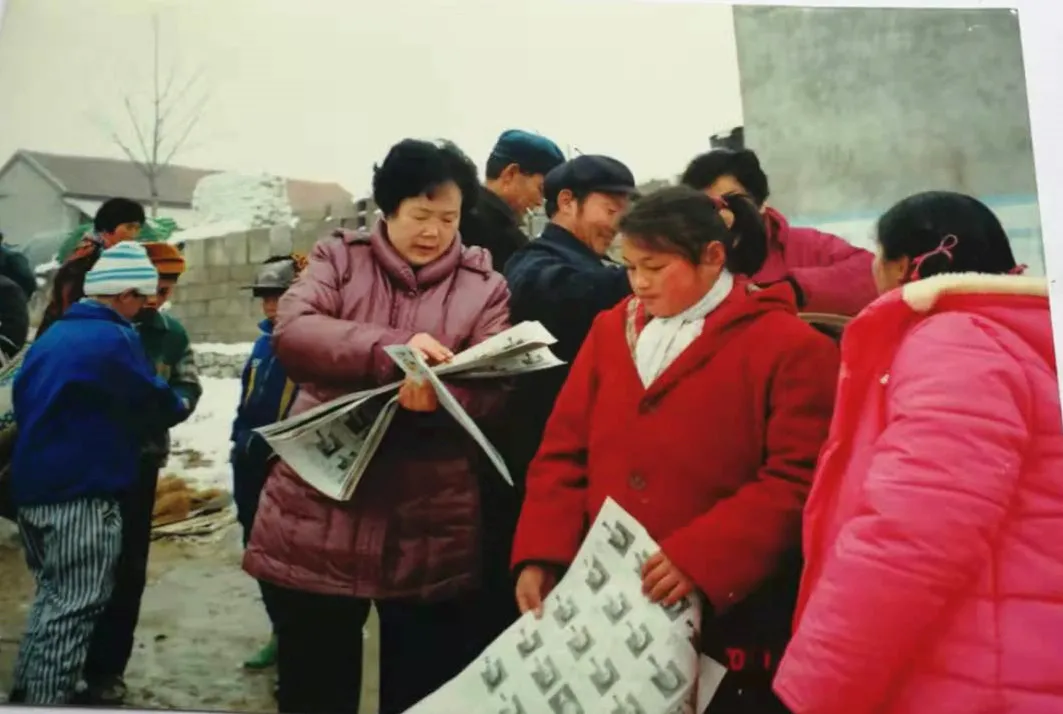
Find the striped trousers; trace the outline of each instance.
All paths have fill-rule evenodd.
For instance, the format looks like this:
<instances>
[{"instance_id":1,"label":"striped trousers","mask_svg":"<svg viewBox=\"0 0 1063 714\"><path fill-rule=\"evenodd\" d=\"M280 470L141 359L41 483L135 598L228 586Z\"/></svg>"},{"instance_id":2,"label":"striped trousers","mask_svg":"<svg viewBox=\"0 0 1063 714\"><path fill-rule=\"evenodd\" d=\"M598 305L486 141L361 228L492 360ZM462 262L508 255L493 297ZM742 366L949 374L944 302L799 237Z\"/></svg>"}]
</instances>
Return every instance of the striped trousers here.
<instances>
[{"instance_id":1,"label":"striped trousers","mask_svg":"<svg viewBox=\"0 0 1063 714\"><path fill-rule=\"evenodd\" d=\"M111 595L115 568L121 549L121 516L116 500L102 498L87 498L64 503L19 508L17 518L28 567L36 580L36 592L15 665L13 689L24 703L32 705L65 704L71 702L85 661L96 621Z\"/></svg>"}]
</instances>

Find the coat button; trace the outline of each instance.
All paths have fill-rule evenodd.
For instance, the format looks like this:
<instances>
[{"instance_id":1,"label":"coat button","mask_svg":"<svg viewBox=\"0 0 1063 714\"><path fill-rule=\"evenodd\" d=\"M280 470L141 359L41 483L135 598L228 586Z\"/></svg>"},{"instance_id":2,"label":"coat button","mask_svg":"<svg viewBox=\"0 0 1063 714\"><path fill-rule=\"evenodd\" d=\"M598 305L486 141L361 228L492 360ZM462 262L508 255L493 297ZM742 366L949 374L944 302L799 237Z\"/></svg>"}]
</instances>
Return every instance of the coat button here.
<instances>
[{"instance_id":1,"label":"coat button","mask_svg":"<svg viewBox=\"0 0 1063 714\"><path fill-rule=\"evenodd\" d=\"M646 481L641 471L636 470L631 472L629 479L629 486L634 490L643 490L646 486Z\"/></svg>"}]
</instances>

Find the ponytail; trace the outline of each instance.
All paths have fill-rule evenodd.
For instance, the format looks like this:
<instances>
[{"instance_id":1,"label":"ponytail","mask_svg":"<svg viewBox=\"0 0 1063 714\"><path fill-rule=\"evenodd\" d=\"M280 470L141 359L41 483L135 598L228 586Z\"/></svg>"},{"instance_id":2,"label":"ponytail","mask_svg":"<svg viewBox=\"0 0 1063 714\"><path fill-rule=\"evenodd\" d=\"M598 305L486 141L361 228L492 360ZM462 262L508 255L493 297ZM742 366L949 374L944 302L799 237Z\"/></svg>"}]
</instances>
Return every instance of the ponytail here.
<instances>
[{"instance_id":1,"label":"ponytail","mask_svg":"<svg viewBox=\"0 0 1063 714\"><path fill-rule=\"evenodd\" d=\"M725 267L732 273L743 276L751 276L760 270L767 257L767 233L763 219L755 203L745 196L735 195L714 198L687 186L681 185L661 189L640 199L620 220L619 230L625 237L650 249L677 253L696 265L702 258L705 248L714 241L723 245L726 257ZM728 212L734 217L729 228L723 212Z\"/></svg>"},{"instance_id":2,"label":"ponytail","mask_svg":"<svg viewBox=\"0 0 1063 714\"><path fill-rule=\"evenodd\" d=\"M729 231L733 239L726 246L726 266L730 273L750 277L759 272L767 258L768 248L768 236L763 217L753 202L747 197L737 194L729 194L713 200L718 212L728 211L734 216Z\"/></svg>"}]
</instances>

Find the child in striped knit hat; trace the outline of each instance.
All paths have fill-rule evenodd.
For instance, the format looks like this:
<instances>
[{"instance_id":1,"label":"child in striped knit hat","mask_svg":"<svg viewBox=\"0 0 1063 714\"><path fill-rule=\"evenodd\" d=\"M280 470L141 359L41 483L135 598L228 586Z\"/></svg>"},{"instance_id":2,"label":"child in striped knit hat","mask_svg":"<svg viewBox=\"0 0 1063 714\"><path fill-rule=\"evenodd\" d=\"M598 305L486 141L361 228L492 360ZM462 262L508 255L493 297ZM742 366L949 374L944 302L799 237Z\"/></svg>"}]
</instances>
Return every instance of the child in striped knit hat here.
<instances>
[{"instance_id":1,"label":"child in striped knit hat","mask_svg":"<svg viewBox=\"0 0 1063 714\"><path fill-rule=\"evenodd\" d=\"M169 457L170 436L166 428L147 435L142 446L138 477L133 488L128 490L121 503L123 524L123 555L116 569L114 589L107 605L98 621L83 670L87 705L120 706L128 693L124 677L134 649L135 636L146 582L151 540L152 520L159 476ZM154 372L188 403L190 416L197 405L202 392L189 335L178 319L162 308L168 302L185 267L184 257L175 245L165 242L140 243L158 273L158 288L133 321Z\"/></svg>"},{"instance_id":2,"label":"child in striped knit hat","mask_svg":"<svg viewBox=\"0 0 1063 714\"><path fill-rule=\"evenodd\" d=\"M105 250L84 278L84 298L73 304L28 350L12 391L17 431L9 483L28 565L37 583L37 591L20 646L10 701L38 705L72 703L96 620L110 596L121 545L121 517L118 502L136 479L141 446L146 433L179 422L188 412L190 405L153 372L131 320L157 291L158 274L141 245L125 241Z\"/></svg>"}]
</instances>

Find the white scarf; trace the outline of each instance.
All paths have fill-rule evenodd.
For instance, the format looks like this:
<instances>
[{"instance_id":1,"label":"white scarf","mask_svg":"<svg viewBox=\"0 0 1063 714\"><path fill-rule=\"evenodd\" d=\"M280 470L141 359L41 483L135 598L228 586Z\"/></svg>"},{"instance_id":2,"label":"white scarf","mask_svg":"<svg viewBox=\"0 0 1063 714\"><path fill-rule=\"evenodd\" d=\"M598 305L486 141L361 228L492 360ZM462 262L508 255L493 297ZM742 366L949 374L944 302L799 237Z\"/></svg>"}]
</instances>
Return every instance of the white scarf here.
<instances>
[{"instance_id":1,"label":"white scarf","mask_svg":"<svg viewBox=\"0 0 1063 714\"><path fill-rule=\"evenodd\" d=\"M647 323L636 341L635 352L636 368L645 387L649 387L702 332L705 318L722 303L732 290L734 282L733 277L727 270L723 270L713 287L696 303L679 314L665 318L654 318Z\"/></svg>"}]
</instances>

